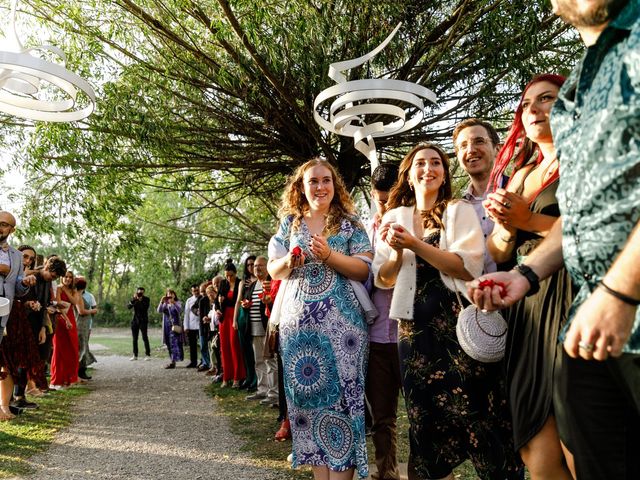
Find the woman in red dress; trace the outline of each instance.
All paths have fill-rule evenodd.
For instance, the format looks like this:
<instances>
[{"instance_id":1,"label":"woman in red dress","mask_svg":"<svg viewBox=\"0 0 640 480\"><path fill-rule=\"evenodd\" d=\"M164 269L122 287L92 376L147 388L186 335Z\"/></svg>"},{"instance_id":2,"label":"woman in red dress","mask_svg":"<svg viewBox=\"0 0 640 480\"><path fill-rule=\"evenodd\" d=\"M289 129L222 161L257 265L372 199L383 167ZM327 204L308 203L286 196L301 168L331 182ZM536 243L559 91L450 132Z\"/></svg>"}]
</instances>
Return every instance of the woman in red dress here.
<instances>
[{"instance_id":1,"label":"woman in red dress","mask_svg":"<svg viewBox=\"0 0 640 480\"><path fill-rule=\"evenodd\" d=\"M51 364L51 388L66 387L78 381L79 356L78 336L74 310L74 306L78 303L77 292L74 287L74 273L68 270L62 279L62 283L57 292L57 301L60 308L57 317L57 324L53 340L53 352Z\"/></svg>"},{"instance_id":2,"label":"woman in red dress","mask_svg":"<svg viewBox=\"0 0 640 480\"><path fill-rule=\"evenodd\" d=\"M223 371L223 381L221 387L228 387L232 381L232 388L239 388L241 382L246 376L245 368L243 360L243 356L237 332L233 325L235 306L237 300L240 281L237 276L237 271L234 264L228 261L225 267L225 279L221 285L216 306L223 314L220 326L220 343Z\"/></svg>"}]
</instances>

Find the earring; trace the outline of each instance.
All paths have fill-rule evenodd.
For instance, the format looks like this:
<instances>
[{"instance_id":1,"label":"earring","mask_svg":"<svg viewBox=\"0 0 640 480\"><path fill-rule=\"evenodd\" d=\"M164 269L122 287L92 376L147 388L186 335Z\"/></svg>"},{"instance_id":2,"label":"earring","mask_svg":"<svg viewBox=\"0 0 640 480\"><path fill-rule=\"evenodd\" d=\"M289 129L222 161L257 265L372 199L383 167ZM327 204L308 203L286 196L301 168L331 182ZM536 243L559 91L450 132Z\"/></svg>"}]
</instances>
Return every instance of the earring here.
<instances>
[{"instance_id":1,"label":"earring","mask_svg":"<svg viewBox=\"0 0 640 480\"><path fill-rule=\"evenodd\" d=\"M409 183L409 187L412 192L414 189L414 188L412 183Z\"/></svg>"}]
</instances>

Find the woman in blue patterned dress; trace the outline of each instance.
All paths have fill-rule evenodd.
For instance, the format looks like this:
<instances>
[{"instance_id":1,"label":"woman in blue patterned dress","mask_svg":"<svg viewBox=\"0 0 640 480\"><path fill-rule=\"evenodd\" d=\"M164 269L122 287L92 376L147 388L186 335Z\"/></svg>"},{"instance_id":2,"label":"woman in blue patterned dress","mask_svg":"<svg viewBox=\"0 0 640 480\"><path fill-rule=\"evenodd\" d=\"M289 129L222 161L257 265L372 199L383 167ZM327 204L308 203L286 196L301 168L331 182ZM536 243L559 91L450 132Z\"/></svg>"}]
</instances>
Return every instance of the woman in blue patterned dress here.
<instances>
[{"instance_id":1,"label":"woman in blue patterned dress","mask_svg":"<svg viewBox=\"0 0 640 480\"><path fill-rule=\"evenodd\" d=\"M355 214L355 209L342 180L328 162L315 158L300 166L290 179L285 189L281 211L283 218L278 231L271 241L278 253L271 251L268 269L273 278L286 280L280 288L282 307L279 313L280 346L284 369L284 382L293 440L293 465L311 464L316 480L352 479L355 469L360 477L368 476L364 412L364 388L367 352L367 324L351 282L367 280L372 253L366 232Z\"/></svg>"}]
</instances>

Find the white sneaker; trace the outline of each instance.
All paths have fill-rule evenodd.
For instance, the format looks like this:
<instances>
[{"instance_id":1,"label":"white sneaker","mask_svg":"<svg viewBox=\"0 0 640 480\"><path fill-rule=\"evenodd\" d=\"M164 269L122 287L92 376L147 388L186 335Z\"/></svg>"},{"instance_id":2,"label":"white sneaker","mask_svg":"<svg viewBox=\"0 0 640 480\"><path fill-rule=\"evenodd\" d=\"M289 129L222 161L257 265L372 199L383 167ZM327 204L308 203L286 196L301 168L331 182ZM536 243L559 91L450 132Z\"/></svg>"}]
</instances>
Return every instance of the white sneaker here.
<instances>
[{"instance_id":1,"label":"white sneaker","mask_svg":"<svg viewBox=\"0 0 640 480\"><path fill-rule=\"evenodd\" d=\"M267 394L257 392L246 396L245 399L246 400L261 400L261 403L260 401L261 404L263 400L267 398L266 395Z\"/></svg>"},{"instance_id":2,"label":"white sneaker","mask_svg":"<svg viewBox=\"0 0 640 480\"><path fill-rule=\"evenodd\" d=\"M145 356L144 361L150 361L151 359L151 357L149 356Z\"/></svg>"},{"instance_id":3,"label":"white sneaker","mask_svg":"<svg viewBox=\"0 0 640 480\"><path fill-rule=\"evenodd\" d=\"M293 452L291 453L287 456L287 461L288 463L292 463L293 461Z\"/></svg>"},{"instance_id":4,"label":"white sneaker","mask_svg":"<svg viewBox=\"0 0 640 480\"><path fill-rule=\"evenodd\" d=\"M137 360L137 356L133 356L128 360L132 361L136 361Z\"/></svg>"},{"instance_id":5,"label":"white sneaker","mask_svg":"<svg viewBox=\"0 0 640 480\"><path fill-rule=\"evenodd\" d=\"M268 397L263 398L260 402L261 405L265 405L269 406L273 405L278 404L278 398L274 398L270 397L266 396Z\"/></svg>"}]
</instances>

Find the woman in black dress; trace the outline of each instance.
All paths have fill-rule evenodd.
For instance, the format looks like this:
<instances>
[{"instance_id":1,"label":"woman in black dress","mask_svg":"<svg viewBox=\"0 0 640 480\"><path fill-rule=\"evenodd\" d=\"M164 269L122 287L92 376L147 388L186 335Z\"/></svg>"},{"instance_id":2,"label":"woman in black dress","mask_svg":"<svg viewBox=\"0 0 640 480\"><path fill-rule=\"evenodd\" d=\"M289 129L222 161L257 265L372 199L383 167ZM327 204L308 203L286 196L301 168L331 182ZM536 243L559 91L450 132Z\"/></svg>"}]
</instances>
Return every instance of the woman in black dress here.
<instances>
[{"instance_id":1,"label":"woman in black dress","mask_svg":"<svg viewBox=\"0 0 640 480\"><path fill-rule=\"evenodd\" d=\"M412 149L401 163L398 180L390 193L389 210L383 217L379 233L373 267L376 284L379 288L394 288L389 317L399 320L399 350L403 387L410 427L409 479L453 479L452 469L470 458L480 479L519 479L521 474L519 462L512 446L510 425L500 364L479 363L464 353L457 340L455 329L460 306L452 289L465 290L463 282L482 271L484 263L483 234L473 206L464 201L452 201L451 180L447 156L441 148L430 144L420 144Z\"/></svg>"},{"instance_id":2,"label":"woman in black dress","mask_svg":"<svg viewBox=\"0 0 640 480\"><path fill-rule=\"evenodd\" d=\"M539 291L512 306L506 314L508 323L507 348L505 359L510 407L514 431L514 442L533 479L571 479L569 468L570 454L566 452L569 461L565 461L554 418L553 397L553 381L561 356L562 345L558 343L558 336L572 301L572 287L568 273L563 269L541 282ZM499 153L491 178L493 183L513 164L511 179L506 189L499 189L489 195L484 207L495 222L495 229L486 244L495 261L507 268L522 262L526 257L543 239L560 215L555 193L558 185L559 171L549 123L550 112L564 78L557 75L542 75L533 79L525 89L505 144Z\"/></svg>"}]
</instances>

